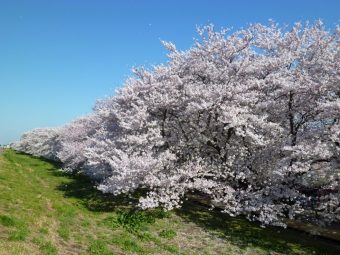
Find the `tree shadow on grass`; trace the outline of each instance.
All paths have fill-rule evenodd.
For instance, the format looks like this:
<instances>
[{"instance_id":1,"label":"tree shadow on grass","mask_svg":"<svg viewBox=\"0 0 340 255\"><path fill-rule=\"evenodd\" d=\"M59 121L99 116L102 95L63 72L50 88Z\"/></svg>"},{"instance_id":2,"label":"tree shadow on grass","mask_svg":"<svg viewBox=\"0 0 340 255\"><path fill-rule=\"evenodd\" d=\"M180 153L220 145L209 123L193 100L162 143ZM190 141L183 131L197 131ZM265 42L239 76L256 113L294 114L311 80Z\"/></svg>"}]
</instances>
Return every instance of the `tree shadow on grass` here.
<instances>
[{"instance_id":1,"label":"tree shadow on grass","mask_svg":"<svg viewBox=\"0 0 340 255\"><path fill-rule=\"evenodd\" d=\"M40 162L48 163L49 167L44 167L44 171L48 171L49 174L56 177L61 177L65 178L61 182L56 189L63 192L64 197L69 198L74 198L78 200L80 204L84 206L88 210L96 212L110 212L119 208L122 209L132 208L131 204L134 204L142 193L142 191L135 192L134 194L128 196L126 195L113 196L112 194L106 194L98 190L96 187L98 184L85 175L65 172L60 170L62 167L62 163L41 157L35 156L22 152L15 151L16 154L39 160L40 161L33 161L29 163L32 166L38 166Z\"/></svg>"},{"instance_id":2,"label":"tree shadow on grass","mask_svg":"<svg viewBox=\"0 0 340 255\"><path fill-rule=\"evenodd\" d=\"M216 233L220 238L226 239L242 249L249 247L257 247L262 248L268 251L274 251L280 254L340 254L340 244L332 241L327 240L295 230L276 227L270 227L262 228L258 223L250 222L246 219L241 217L231 217L217 210L208 210L206 207L190 201L186 201L181 209L176 210L176 214L188 221L193 222L205 229L208 229Z\"/></svg>"},{"instance_id":3,"label":"tree shadow on grass","mask_svg":"<svg viewBox=\"0 0 340 255\"><path fill-rule=\"evenodd\" d=\"M55 169L60 169L62 167L62 163L58 161L51 160L40 156L36 156L23 152L12 150L14 151L16 155L25 156L32 159L35 159L40 160L35 163L33 162L32 161L30 165L35 166L41 165L39 163L39 161L41 161L45 163L51 164ZM9 160L11 161L10 157Z\"/></svg>"},{"instance_id":4,"label":"tree shadow on grass","mask_svg":"<svg viewBox=\"0 0 340 255\"><path fill-rule=\"evenodd\" d=\"M111 195L113 194L106 194L98 190L96 187L97 184L91 180L86 176L78 174L70 174L64 173L60 171L50 170L54 175L61 176L67 176L69 180L58 185L57 189L63 192L64 197L69 197L78 199L80 204L81 204L87 209L91 211L100 212L108 212L113 211L118 209L122 209L131 207L130 202L134 199L124 195L116 196Z\"/></svg>"}]
</instances>

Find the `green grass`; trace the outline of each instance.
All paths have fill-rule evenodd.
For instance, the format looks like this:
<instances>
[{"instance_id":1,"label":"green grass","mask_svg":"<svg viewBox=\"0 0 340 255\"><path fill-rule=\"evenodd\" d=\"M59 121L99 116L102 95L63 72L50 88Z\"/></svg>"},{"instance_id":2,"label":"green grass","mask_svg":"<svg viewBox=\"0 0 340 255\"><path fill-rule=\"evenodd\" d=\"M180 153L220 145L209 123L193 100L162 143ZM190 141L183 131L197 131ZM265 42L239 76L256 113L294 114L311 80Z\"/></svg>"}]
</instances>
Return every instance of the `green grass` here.
<instances>
[{"instance_id":1,"label":"green grass","mask_svg":"<svg viewBox=\"0 0 340 255\"><path fill-rule=\"evenodd\" d=\"M9 240L16 241L23 241L25 240L29 233L28 229L25 227L19 227L9 232Z\"/></svg>"},{"instance_id":2,"label":"green grass","mask_svg":"<svg viewBox=\"0 0 340 255\"><path fill-rule=\"evenodd\" d=\"M70 239L70 231L68 225L67 225L64 224L60 226L58 230L58 233L60 237L66 241Z\"/></svg>"},{"instance_id":3,"label":"green grass","mask_svg":"<svg viewBox=\"0 0 340 255\"><path fill-rule=\"evenodd\" d=\"M15 219L12 217L5 215L0 215L0 223L1 225L9 227L10 226L15 226Z\"/></svg>"},{"instance_id":4,"label":"green grass","mask_svg":"<svg viewBox=\"0 0 340 255\"><path fill-rule=\"evenodd\" d=\"M37 245L42 254L50 255L54 255L58 254L57 251L56 247L49 241L45 241L45 240L37 238L35 238L31 241Z\"/></svg>"},{"instance_id":5,"label":"green grass","mask_svg":"<svg viewBox=\"0 0 340 255\"><path fill-rule=\"evenodd\" d=\"M166 229L162 230L159 234L159 236L164 238L171 239L172 239L177 235L175 231L171 229Z\"/></svg>"},{"instance_id":6,"label":"green grass","mask_svg":"<svg viewBox=\"0 0 340 255\"><path fill-rule=\"evenodd\" d=\"M88 178L81 176L71 176L59 171L59 166L51 162L10 150L5 150L0 155L0 255L23 254L45 254L49 255L62 254L104 255L123 254L177 254L181 255L244 254L254 255L263 254L294 254L299 255L306 254L340 254L340 249L338 244L292 230L279 228L263 228L242 218L233 218L215 211L210 211L203 207L191 202L186 202L182 209L171 212L165 212L159 209L144 211L137 210L131 206L131 202L135 202L140 194L136 193L131 197L120 196L114 197L108 194L103 194L95 189L94 184Z\"/></svg>"},{"instance_id":7,"label":"green grass","mask_svg":"<svg viewBox=\"0 0 340 255\"><path fill-rule=\"evenodd\" d=\"M86 253L82 253L85 255L114 255L114 253L109 250L106 243L100 240L96 240L92 242L91 243Z\"/></svg>"}]
</instances>

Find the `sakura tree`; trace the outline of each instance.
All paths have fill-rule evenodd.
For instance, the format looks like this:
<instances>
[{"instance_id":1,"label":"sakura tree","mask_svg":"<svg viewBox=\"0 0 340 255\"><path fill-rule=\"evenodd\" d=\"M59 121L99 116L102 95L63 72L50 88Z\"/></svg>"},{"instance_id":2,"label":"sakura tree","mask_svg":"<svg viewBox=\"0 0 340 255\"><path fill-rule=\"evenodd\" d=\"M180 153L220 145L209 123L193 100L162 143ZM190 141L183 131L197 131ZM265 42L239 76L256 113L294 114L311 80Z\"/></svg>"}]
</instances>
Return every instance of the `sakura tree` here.
<instances>
[{"instance_id":1,"label":"sakura tree","mask_svg":"<svg viewBox=\"0 0 340 255\"><path fill-rule=\"evenodd\" d=\"M37 128L22 135L21 140L11 145L16 150L21 151L32 155L46 158L52 160L58 160L57 154L60 148L60 144L59 140L60 130L59 128Z\"/></svg>"},{"instance_id":2,"label":"sakura tree","mask_svg":"<svg viewBox=\"0 0 340 255\"><path fill-rule=\"evenodd\" d=\"M263 81L269 93L261 100L269 115L269 120L276 122L284 129L284 137L281 150L275 149L281 153L275 170L281 178L282 190L295 190L295 196L283 198L291 204L295 201L299 201L304 209L309 209L307 204L315 206L316 202L310 203L311 199L317 202L319 210L329 217L339 217L339 171L340 165L338 135L340 111L339 52L339 39L340 31L338 27L333 33L324 30L321 21L313 25L304 27L300 24L296 24L291 31L283 33L279 31L275 25L268 27L257 25L262 34L256 43L256 47L261 50L266 58L267 63L275 63L271 68L271 72L266 72ZM332 200L332 206L323 206ZM268 34L274 36L270 39L266 38ZM334 195L337 199L333 199Z\"/></svg>"},{"instance_id":3,"label":"sakura tree","mask_svg":"<svg viewBox=\"0 0 340 255\"><path fill-rule=\"evenodd\" d=\"M90 138L95 134L101 123L100 120L96 114L92 114L87 116L79 118L64 126L61 130L61 134L59 138L60 142L60 149L57 154L58 158L63 164L64 170L69 171L82 171L86 164L85 150L89 145Z\"/></svg>"},{"instance_id":4,"label":"sakura tree","mask_svg":"<svg viewBox=\"0 0 340 255\"><path fill-rule=\"evenodd\" d=\"M127 192L139 187L145 187L150 190L147 196L141 199L140 204L143 208L162 206L168 209L180 206L181 199L190 191L203 193L211 198L212 203L224 207L226 212L233 215L242 214L265 223L280 224L279 218L301 213L311 198L319 195L310 193L311 185L307 177L317 178L316 165L322 161L327 164L329 174L327 178L322 177L323 185L317 189L328 190L332 196L338 196L339 184L338 172L339 164L339 146L330 137L339 119L339 28L332 34L324 30L321 23L310 26L297 24L288 32L274 24L267 27L258 24L229 35L217 32L210 26L200 31L202 37L191 50L179 52L172 43L164 43L170 52L168 64L155 67L153 71L136 70L136 77L129 80L117 96L112 99L111 110L122 133L113 139L118 146L114 146L107 155L112 162L113 175L100 185L101 190L114 193ZM333 210L339 205L335 203Z\"/></svg>"},{"instance_id":5,"label":"sakura tree","mask_svg":"<svg viewBox=\"0 0 340 255\"><path fill-rule=\"evenodd\" d=\"M58 152L51 146L51 154L57 155L67 168L81 171L100 182L99 189L116 195L142 188L148 192L139 201L140 208L162 207L169 209L180 207L183 200L192 193L204 196L210 200L212 206L218 206L231 215L245 215L252 220L257 220L265 224L284 225L281 218L317 215L318 220L339 221L340 182L340 28L328 32L319 21L312 25L295 24L290 30L271 22L268 26L259 24L234 32L226 30L217 33L211 25L198 30L200 37L188 51L178 51L173 43L163 42L169 53L169 61L150 70L139 68L134 70L134 76L128 79L116 95L98 102L92 115L77 120L60 129L58 136ZM44 143L24 137L21 148L34 155Z\"/></svg>"}]
</instances>

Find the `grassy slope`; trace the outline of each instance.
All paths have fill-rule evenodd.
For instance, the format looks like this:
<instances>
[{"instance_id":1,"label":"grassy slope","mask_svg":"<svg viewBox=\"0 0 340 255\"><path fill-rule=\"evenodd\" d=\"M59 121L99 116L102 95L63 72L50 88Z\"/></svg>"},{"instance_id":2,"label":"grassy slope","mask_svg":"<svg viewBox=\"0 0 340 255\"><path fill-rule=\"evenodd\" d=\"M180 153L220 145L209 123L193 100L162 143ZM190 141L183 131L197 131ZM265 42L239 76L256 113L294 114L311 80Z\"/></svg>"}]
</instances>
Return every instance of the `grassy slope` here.
<instances>
[{"instance_id":1,"label":"grassy slope","mask_svg":"<svg viewBox=\"0 0 340 255\"><path fill-rule=\"evenodd\" d=\"M115 198L102 194L94 189L92 184L86 178L78 176L69 176L58 171L58 166L43 160L9 150L5 150L0 156L0 255L19 254L96 254L104 255L119 254L270 254L340 254L339 244L329 242L294 231L274 228L262 228L241 218L231 218L217 212L212 212L194 204L186 203L183 209L168 214L158 210L143 212L133 211L130 203L134 198Z\"/></svg>"}]
</instances>

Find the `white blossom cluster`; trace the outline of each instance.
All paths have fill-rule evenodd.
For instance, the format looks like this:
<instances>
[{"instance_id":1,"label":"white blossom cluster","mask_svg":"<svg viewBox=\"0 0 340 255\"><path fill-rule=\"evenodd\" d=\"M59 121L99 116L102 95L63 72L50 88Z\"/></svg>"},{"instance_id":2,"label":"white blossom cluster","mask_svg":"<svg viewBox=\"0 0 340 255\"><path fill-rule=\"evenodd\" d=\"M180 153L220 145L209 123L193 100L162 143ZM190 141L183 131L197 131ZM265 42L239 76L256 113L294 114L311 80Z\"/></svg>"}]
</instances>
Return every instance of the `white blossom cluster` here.
<instances>
[{"instance_id":1,"label":"white blossom cluster","mask_svg":"<svg viewBox=\"0 0 340 255\"><path fill-rule=\"evenodd\" d=\"M58 151L61 149L59 137L60 137L60 128L36 128L22 135L21 140L11 145L11 147L17 150L36 156L45 158L51 160L60 160L57 156Z\"/></svg>"},{"instance_id":2,"label":"white blossom cluster","mask_svg":"<svg viewBox=\"0 0 340 255\"><path fill-rule=\"evenodd\" d=\"M339 197L340 167L340 28L330 31L325 30L321 21L311 25L297 23L289 30L272 23L268 26L257 24L235 32L228 31L216 32L211 24L199 30L200 39L188 51L178 51L173 43L163 42L169 53L169 63L156 66L151 70L140 68L134 70L135 75L126 81L116 95L98 102L91 115L78 119L58 129L36 129L26 134L14 145L15 149L47 158L61 160L66 170L79 171L98 181L100 190L115 194L128 193L140 188L147 190L147 194L139 202L140 208L161 207L169 210L179 207L188 194L193 193L208 197L212 206L218 206L231 215L245 215L251 220L257 220L265 224L283 225L282 218L287 217L292 218L314 211L332 221L340 221Z\"/></svg>"}]
</instances>

